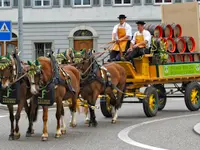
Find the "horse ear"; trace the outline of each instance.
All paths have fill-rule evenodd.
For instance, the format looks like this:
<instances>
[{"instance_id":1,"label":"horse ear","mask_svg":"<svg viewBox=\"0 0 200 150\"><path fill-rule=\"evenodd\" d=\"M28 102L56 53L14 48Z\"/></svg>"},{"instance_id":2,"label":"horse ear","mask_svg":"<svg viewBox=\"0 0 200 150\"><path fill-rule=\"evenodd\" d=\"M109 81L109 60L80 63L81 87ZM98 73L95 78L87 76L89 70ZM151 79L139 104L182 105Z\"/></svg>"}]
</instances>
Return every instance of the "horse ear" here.
<instances>
[{"instance_id":1,"label":"horse ear","mask_svg":"<svg viewBox=\"0 0 200 150\"><path fill-rule=\"evenodd\" d=\"M32 65L33 64L29 61L27 61L28 65Z\"/></svg>"},{"instance_id":2,"label":"horse ear","mask_svg":"<svg viewBox=\"0 0 200 150\"><path fill-rule=\"evenodd\" d=\"M36 66L39 66L40 64L40 63L37 59L35 62Z\"/></svg>"}]
</instances>

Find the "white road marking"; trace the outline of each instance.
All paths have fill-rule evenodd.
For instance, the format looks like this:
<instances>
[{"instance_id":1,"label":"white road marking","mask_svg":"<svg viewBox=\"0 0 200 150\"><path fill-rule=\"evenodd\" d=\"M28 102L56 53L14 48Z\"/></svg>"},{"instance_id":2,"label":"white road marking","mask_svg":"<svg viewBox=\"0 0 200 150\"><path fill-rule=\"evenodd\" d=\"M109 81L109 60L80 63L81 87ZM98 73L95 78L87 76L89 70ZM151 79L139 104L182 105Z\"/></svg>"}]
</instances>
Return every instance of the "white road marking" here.
<instances>
[{"instance_id":1,"label":"white road marking","mask_svg":"<svg viewBox=\"0 0 200 150\"><path fill-rule=\"evenodd\" d=\"M200 113L196 113L198 114L183 115L171 117L164 118L160 119L156 119L151 121L148 121L133 125L134 126L130 126L122 130L118 133L118 138L119 138L123 141L129 144L137 147L144 148L150 150L167 150L167 149L156 147L148 145L141 143L138 142L130 138L128 135L131 130L141 127L141 126L149 124L163 121L170 120L174 119L187 117L200 115Z\"/></svg>"}]
</instances>

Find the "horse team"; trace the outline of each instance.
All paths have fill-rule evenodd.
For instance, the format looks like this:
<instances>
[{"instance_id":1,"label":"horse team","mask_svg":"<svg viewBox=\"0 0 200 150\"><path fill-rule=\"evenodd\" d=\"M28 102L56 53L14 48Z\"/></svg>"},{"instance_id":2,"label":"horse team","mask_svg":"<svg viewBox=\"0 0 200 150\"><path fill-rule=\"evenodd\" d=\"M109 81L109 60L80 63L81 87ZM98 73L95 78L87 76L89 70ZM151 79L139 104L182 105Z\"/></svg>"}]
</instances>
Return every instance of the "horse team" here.
<instances>
[{"instance_id":1,"label":"horse team","mask_svg":"<svg viewBox=\"0 0 200 150\"><path fill-rule=\"evenodd\" d=\"M57 125L55 137L57 138L66 133L66 126L64 116L65 115L63 101L67 101L71 114L70 127L76 127L76 112L78 105L78 99L81 98L87 102L88 107L85 112L86 116L86 121L91 126L97 127L96 117L94 107L99 95L106 95L110 98L108 102L111 107L112 117L112 123L116 123L117 117L117 110L121 107L126 86L126 72L124 68L113 62L108 62L102 65L97 64L93 51L80 50L82 51L68 50L64 55L62 63L58 62L53 54L49 54L49 57L40 57L34 62L25 63L20 61L17 51L15 51L7 56L0 56L0 74L1 90L0 94L1 102L3 101L3 91L9 90L11 86L14 92L15 90L17 109L15 118L13 114L13 104L6 104L9 110L11 127L9 138L11 140L20 139L20 133L18 123L22 109L25 108L25 111L28 117L29 125L25 136L31 136L34 134L33 123L37 120L37 116L39 104L40 95L46 90L48 97L52 103L56 102L56 113ZM48 105L42 105L43 111L43 133L41 137L42 141L48 140L48 131L47 127L48 115ZM90 119L87 115L89 108ZM113 91L117 89L117 93ZM16 122L14 126L14 118Z\"/></svg>"}]
</instances>

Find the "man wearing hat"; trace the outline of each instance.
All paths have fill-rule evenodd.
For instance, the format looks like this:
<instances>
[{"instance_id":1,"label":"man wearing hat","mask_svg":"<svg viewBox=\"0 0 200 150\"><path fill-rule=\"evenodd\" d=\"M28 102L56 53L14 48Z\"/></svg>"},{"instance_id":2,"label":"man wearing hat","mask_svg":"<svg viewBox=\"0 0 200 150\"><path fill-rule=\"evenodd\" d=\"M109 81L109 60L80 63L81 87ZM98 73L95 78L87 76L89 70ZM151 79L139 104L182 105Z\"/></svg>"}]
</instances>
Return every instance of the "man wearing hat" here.
<instances>
[{"instance_id":1,"label":"man wearing hat","mask_svg":"<svg viewBox=\"0 0 200 150\"><path fill-rule=\"evenodd\" d=\"M120 23L114 26L112 34L112 41L115 42L115 43L111 52L110 57L110 61L112 61L116 60L116 56L118 55L118 57L121 51L121 53L125 52L126 48L128 42L132 36L132 30L131 26L127 23L126 22L126 16L122 14L118 17Z\"/></svg>"},{"instance_id":2,"label":"man wearing hat","mask_svg":"<svg viewBox=\"0 0 200 150\"><path fill-rule=\"evenodd\" d=\"M138 29L139 30L135 32L132 40L131 41L130 48L129 48L127 53L125 57L126 60L131 60L134 66L133 59L134 58L141 56L145 54L148 54L150 52L149 47L150 49L151 40L151 36L150 32L144 29L144 26L145 22L143 21L138 21L136 22Z\"/></svg>"}]
</instances>

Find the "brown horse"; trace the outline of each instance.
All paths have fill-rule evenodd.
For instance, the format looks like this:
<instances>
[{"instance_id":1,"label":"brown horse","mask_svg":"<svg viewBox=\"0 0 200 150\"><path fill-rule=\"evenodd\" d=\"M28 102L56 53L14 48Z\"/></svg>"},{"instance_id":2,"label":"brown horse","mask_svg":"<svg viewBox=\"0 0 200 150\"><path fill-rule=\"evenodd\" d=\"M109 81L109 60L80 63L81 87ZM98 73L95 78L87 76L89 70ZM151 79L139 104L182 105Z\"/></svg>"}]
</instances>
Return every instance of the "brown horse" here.
<instances>
[{"instance_id":1,"label":"brown horse","mask_svg":"<svg viewBox=\"0 0 200 150\"><path fill-rule=\"evenodd\" d=\"M76 111L76 102L80 89L80 74L78 70L74 67L69 65L59 65L60 76L65 83L63 84L57 84L55 88L55 101L57 104L56 116L57 120L57 128L55 137L57 138L59 137L66 132L66 126L64 122L64 109L62 101L70 99L71 101L70 100L71 105L69 106L71 113L71 117L70 126L75 127L76 125L75 115ZM40 57L36 60L35 64L29 63L31 65L31 69L29 71L28 75L31 82L31 92L36 95L40 92L40 88L41 86L45 87L46 85L51 83L54 76L53 67L52 63L50 59L46 57ZM48 118L48 107L43 107L43 124L44 122L43 129L42 140L45 140L44 141L48 139L47 122ZM73 88L73 92L69 87L71 86ZM34 73L29 73L32 71ZM61 125L60 122L60 118L61 120Z\"/></svg>"},{"instance_id":2,"label":"brown horse","mask_svg":"<svg viewBox=\"0 0 200 150\"><path fill-rule=\"evenodd\" d=\"M30 92L30 88L28 80L29 79L25 76L24 75L20 77L17 71L19 69L17 63L17 59L14 58L13 55L9 55L5 57L0 56L0 70L1 94L3 94L3 91L7 90L10 86L15 85L18 81L19 83L17 88L16 86L15 88L16 92L18 87L20 90L20 96L15 98L15 99L19 99L17 110L15 117L16 122L15 129L14 126L14 119L13 108L13 104L8 104L7 106L9 110L10 119L11 125L11 129L9 137L10 141L11 140L19 139L20 137L19 127L18 123L20 118L21 110L22 112L23 107L25 107L25 112L27 113L29 121L29 126L27 131L26 136L31 136L34 132L32 128L33 124L34 123L30 121L30 118L34 118L31 120L36 121L36 116L31 116L30 114L30 110L28 106L27 99L29 99L33 96ZM22 72L23 70L22 74L25 74L25 70L24 69L28 67L26 67L24 66ZM37 109L38 107L34 108Z\"/></svg>"},{"instance_id":3,"label":"brown horse","mask_svg":"<svg viewBox=\"0 0 200 150\"><path fill-rule=\"evenodd\" d=\"M86 52L88 51L82 50L84 51L76 52L78 51L73 51L74 55L73 61L81 72L81 91L80 91L82 98L88 101L89 105L90 105L94 106L99 95L108 95L110 98L110 104L113 106L112 111L113 118L112 119L112 123L116 123L117 117L117 110L121 107L124 95L122 91L126 90L125 89L126 81L126 72L124 68L119 65L115 63L110 63L106 64L102 67L99 66L95 59L93 53L92 55L92 51ZM90 120L89 127L91 123L94 126L98 125L97 124L96 117L93 109L91 107L89 108L90 114ZM117 96L117 98L115 95L113 91L114 89L118 89Z\"/></svg>"}]
</instances>

